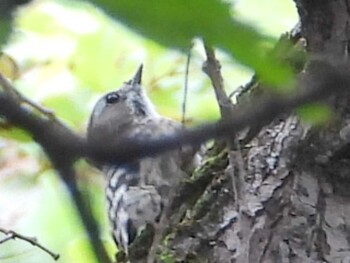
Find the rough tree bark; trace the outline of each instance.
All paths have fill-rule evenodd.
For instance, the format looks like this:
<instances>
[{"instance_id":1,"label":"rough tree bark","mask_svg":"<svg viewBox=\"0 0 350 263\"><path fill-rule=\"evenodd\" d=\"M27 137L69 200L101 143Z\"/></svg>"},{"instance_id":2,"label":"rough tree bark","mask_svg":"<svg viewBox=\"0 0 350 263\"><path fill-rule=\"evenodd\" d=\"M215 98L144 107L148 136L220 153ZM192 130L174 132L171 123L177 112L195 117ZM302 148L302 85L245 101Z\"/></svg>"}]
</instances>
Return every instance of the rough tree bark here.
<instances>
[{"instance_id":1,"label":"rough tree bark","mask_svg":"<svg viewBox=\"0 0 350 263\"><path fill-rule=\"evenodd\" d=\"M294 114L283 116L261 130L249 143L236 150L221 149L216 151L199 173L203 176L210 174L214 177L205 193L199 200L183 222L169 238L169 251L163 253L170 255L178 262L235 262L239 263L268 262L350 262L350 156L347 152L350 135L350 93L330 97L325 102L333 109L334 115L331 122L325 127L311 127L303 122ZM350 49L350 0L295 0L301 23L301 35L306 40L308 52L312 55L320 55L335 59L346 59Z\"/></svg>"}]
</instances>

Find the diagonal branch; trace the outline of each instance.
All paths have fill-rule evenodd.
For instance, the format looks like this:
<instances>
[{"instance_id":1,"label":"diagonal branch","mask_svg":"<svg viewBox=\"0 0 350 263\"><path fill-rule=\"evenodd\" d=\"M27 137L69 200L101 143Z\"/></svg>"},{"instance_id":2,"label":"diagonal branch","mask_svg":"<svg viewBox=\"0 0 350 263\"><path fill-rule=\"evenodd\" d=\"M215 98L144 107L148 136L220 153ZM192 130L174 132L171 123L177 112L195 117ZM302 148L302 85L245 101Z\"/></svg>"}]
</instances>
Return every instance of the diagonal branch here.
<instances>
[{"instance_id":1,"label":"diagonal branch","mask_svg":"<svg viewBox=\"0 0 350 263\"><path fill-rule=\"evenodd\" d=\"M30 113L5 94L0 93L0 115L6 117L7 120L31 133L36 141L41 144L50 157L58 164L69 160L73 161L80 157L86 157L102 162L121 163L148 156L152 156L167 151L176 149L183 145L198 145L210 139L225 138L232 138L236 133L253 124L258 120L265 125L280 115L291 111L301 105L321 100L335 93L345 91L350 83L350 73L347 64L333 66L323 61L314 61L310 66L308 72L298 81L298 87L295 92L285 95L272 95L257 99L246 105L238 106L231 118L213 123L208 123L194 129L185 129L181 132L160 138L144 140L137 138L127 138L111 143L95 145L89 142L66 127L54 121ZM0 84L3 85L4 78L0 79Z\"/></svg>"},{"instance_id":2,"label":"diagonal branch","mask_svg":"<svg viewBox=\"0 0 350 263\"><path fill-rule=\"evenodd\" d=\"M90 239L95 255L99 262L108 263L110 260L104 247L99 237L99 231L97 223L91 211L83 197L77 185L75 172L73 166L74 163L79 156L77 151L70 148L73 146L77 149L83 147L84 139L74 133L55 118L49 113L38 106L33 106L29 101L20 95L4 77L0 75L0 83L7 93L0 93L0 100L3 99L0 108L1 115L7 118L7 120L25 129L31 133L33 137L43 148L52 162L55 168L59 173L66 186L79 213L83 224ZM21 104L29 104L42 115L35 115Z\"/></svg>"},{"instance_id":3,"label":"diagonal branch","mask_svg":"<svg viewBox=\"0 0 350 263\"><path fill-rule=\"evenodd\" d=\"M350 83L349 67L345 65L335 66L320 61L310 64L309 73L305 73L299 81L297 89L292 93L285 95L271 95L255 100L248 104L239 106L231 117L225 120L214 123L209 123L193 129L187 129L180 132L156 139L150 139L146 141L138 138L127 138L114 143L107 142L106 144L98 145L88 144L86 148L79 148L81 156L90 157L101 162L120 163L147 156L153 156L160 153L178 148L183 145L198 145L210 139L225 138L232 138L236 133L253 124L258 120L264 125L268 124L277 117L289 112L301 105L321 100L326 98L333 94L345 91Z\"/></svg>"},{"instance_id":4,"label":"diagonal branch","mask_svg":"<svg viewBox=\"0 0 350 263\"><path fill-rule=\"evenodd\" d=\"M203 67L204 72L206 73L211 80L216 96L217 101L220 109L222 120L229 120L234 112L233 113L234 106L229 96L227 96L224 85L224 81L221 72L221 67L220 63L216 58L214 50L208 43L204 42L204 48L206 53L207 59ZM237 210L241 201L241 195L242 187L245 176L244 165L242 159L242 155L240 150L240 146L238 141L237 136L233 139L226 140L226 146L229 150L228 155L228 159L230 164L228 172L231 178L232 184L232 188L235 202ZM237 176L235 174L235 170L239 171Z\"/></svg>"},{"instance_id":5,"label":"diagonal branch","mask_svg":"<svg viewBox=\"0 0 350 263\"><path fill-rule=\"evenodd\" d=\"M291 111L300 105L324 99L335 93L345 91L350 84L349 66L345 64L332 65L328 62L319 60L311 63L307 71L299 81L295 92L285 95L272 95L252 102L252 104L239 106L230 117L215 123L209 123L194 129L185 129L178 133L169 135L163 138L144 140L137 138L126 138L116 142L96 145L88 142L82 137L72 131L54 118L49 118L44 114L34 114L15 99L4 92L0 92L0 116L5 117L7 121L28 131L38 143L42 146L69 189L91 240L94 250L100 262L110 262L106 252L101 242L98 238L98 228L91 211L83 199L78 188L73 167L74 162L81 157L90 158L99 162L121 163L148 156L153 156L160 153L178 148L183 145L198 145L210 139L227 138L233 138L236 133L253 124L258 120L263 124L267 124L280 115ZM13 88L11 84L4 78L0 76L0 86L8 85Z\"/></svg>"},{"instance_id":6,"label":"diagonal branch","mask_svg":"<svg viewBox=\"0 0 350 263\"><path fill-rule=\"evenodd\" d=\"M224 82L223 78L221 74L221 67L220 63L216 58L214 50L208 43L204 42L204 47L207 59L203 65L203 71L207 74L210 79L212 83L219 106L221 115L223 119L230 117L233 109L233 105L230 99L227 95L224 89Z\"/></svg>"},{"instance_id":7,"label":"diagonal branch","mask_svg":"<svg viewBox=\"0 0 350 263\"><path fill-rule=\"evenodd\" d=\"M32 237L28 237L11 230L7 230L2 228L0 228L0 232L6 235L3 239L0 239L0 244L4 243L12 239L20 239L29 243L34 246L36 246L51 256L54 260L58 260L60 256L60 255L53 252L48 249L39 243L36 238Z\"/></svg>"}]
</instances>

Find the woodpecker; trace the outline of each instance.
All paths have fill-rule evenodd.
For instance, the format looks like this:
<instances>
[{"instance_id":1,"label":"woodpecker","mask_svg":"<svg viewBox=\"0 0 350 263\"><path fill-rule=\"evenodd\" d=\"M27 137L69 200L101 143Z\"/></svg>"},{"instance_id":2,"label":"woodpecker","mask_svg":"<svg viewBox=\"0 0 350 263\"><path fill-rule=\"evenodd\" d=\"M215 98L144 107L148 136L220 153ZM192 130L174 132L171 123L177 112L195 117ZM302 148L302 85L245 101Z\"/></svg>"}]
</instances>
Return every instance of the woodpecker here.
<instances>
[{"instance_id":1,"label":"woodpecker","mask_svg":"<svg viewBox=\"0 0 350 263\"><path fill-rule=\"evenodd\" d=\"M184 147L155 156L115 165L110 163L100 164L106 180L106 186L105 190L107 199L108 216L111 223L113 237L117 244L118 248L128 254L128 248L142 231L147 224L156 225L166 207L169 207L171 200L171 193L196 165L195 147ZM141 86L142 72L142 64L132 79L124 83L120 89L108 93L98 100L92 112L88 126L87 137L90 142L99 143L115 142L124 138L134 138L143 140L159 138L180 131L184 128L180 123L162 116L157 111Z\"/></svg>"}]
</instances>

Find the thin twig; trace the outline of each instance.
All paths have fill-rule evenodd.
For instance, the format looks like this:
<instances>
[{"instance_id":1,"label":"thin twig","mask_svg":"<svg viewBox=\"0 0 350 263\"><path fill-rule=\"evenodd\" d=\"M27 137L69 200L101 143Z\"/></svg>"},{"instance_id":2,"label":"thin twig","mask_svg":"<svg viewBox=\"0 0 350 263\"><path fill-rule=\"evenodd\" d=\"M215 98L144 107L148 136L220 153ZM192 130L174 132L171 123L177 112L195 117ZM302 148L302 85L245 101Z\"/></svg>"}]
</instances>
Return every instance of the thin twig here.
<instances>
[{"instance_id":1,"label":"thin twig","mask_svg":"<svg viewBox=\"0 0 350 263\"><path fill-rule=\"evenodd\" d=\"M223 78L221 74L221 67L220 63L216 58L214 50L211 46L204 42L204 48L206 53L207 59L203 66L203 71L207 74L210 79L212 83L219 106L221 115L223 119L230 118L233 106L232 102L226 94L224 87L224 83Z\"/></svg>"},{"instance_id":2,"label":"thin twig","mask_svg":"<svg viewBox=\"0 0 350 263\"><path fill-rule=\"evenodd\" d=\"M8 230L1 228L0 227L0 232L4 233L6 235L5 238L4 238L0 240L0 244L3 243L7 242L7 241L12 239L16 239L16 238L27 242L34 246L38 247L39 248L51 256L54 260L58 260L60 256L60 255L53 252L39 243L36 238L32 237L28 237L18 233L12 230Z\"/></svg>"},{"instance_id":3,"label":"thin twig","mask_svg":"<svg viewBox=\"0 0 350 263\"><path fill-rule=\"evenodd\" d=\"M194 129L184 129L179 132L155 139L126 138L113 143L97 144L89 143L83 138L58 122L50 120L38 114L33 114L5 92L0 92L0 115L12 124L27 130L44 149L61 175L72 195L88 233L91 234L95 252L101 248L99 258L102 263L110 262L97 234L96 222L91 223L83 216L85 212L91 215L91 211L84 206L81 197L74 195L80 191L76 186L74 173L60 170L67 167L71 169L73 164L78 158L87 157L100 162L117 164L148 156L154 156L163 152L176 149L184 145L198 145L210 139L227 138L233 138L238 132L259 120L263 125L268 124L280 115L291 111L300 105L321 100L335 93L346 91L350 83L349 65L346 63L333 65L326 60L319 60L309 62L309 67L298 82L299 86L295 92L287 95L272 95L255 100L247 105L241 105L235 110L235 114L228 118L215 123L210 123ZM0 74L0 85L11 85Z\"/></svg>"},{"instance_id":4,"label":"thin twig","mask_svg":"<svg viewBox=\"0 0 350 263\"><path fill-rule=\"evenodd\" d=\"M24 128L31 132L37 142L40 143L63 180L79 213L80 217L91 242L94 253L99 262L104 263L110 262L109 257L99 237L99 229L90 207L86 205L86 200L84 200L80 191L77 185L75 173L73 166L78 157L76 153L69 148L68 144L71 145L77 142L76 146L81 144L85 141L75 134L64 125L55 117L46 111L39 106L34 106L29 100L24 98L21 94L14 89L11 83L0 74L0 84L6 91L7 95L5 101L0 107L1 109L7 103L14 107L8 108L6 116L9 121L16 123L15 119L20 116L27 120L26 124ZM39 111L44 117L35 115L22 106L23 102L30 103L32 107ZM58 141L56 136L65 136L65 139ZM52 137L53 133L57 135ZM62 143L67 145L61 145Z\"/></svg>"},{"instance_id":5,"label":"thin twig","mask_svg":"<svg viewBox=\"0 0 350 263\"><path fill-rule=\"evenodd\" d=\"M30 106L34 109L45 115L50 119L56 119L56 116L55 116L53 111L40 105L33 101L28 98L21 96L20 96L22 103L24 103Z\"/></svg>"},{"instance_id":6,"label":"thin twig","mask_svg":"<svg viewBox=\"0 0 350 263\"><path fill-rule=\"evenodd\" d=\"M188 52L187 57L185 73L184 93L183 95L182 112L182 121L181 121L183 125L185 125L186 119L186 110L187 102L188 88L189 70L191 55L191 47Z\"/></svg>"},{"instance_id":7,"label":"thin twig","mask_svg":"<svg viewBox=\"0 0 350 263\"><path fill-rule=\"evenodd\" d=\"M12 234L13 233L8 233L10 234L7 234L4 238L0 240L0 244L7 242L9 240L13 239L14 238Z\"/></svg>"},{"instance_id":8,"label":"thin twig","mask_svg":"<svg viewBox=\"0 0 350 263\"><path fill-rule=\"evenodd\" d=\"M14 88L10 82L6 80L3 76L0 76L1 80L1 85L6 93L14 99L21 103L25 104L36 110L44 115L48 118L50 119L54 119L56 118L52 110L49 109L42 106L26 97L25 97ZM58 119L55 120L58 121Z\"/></svg>"},{"instance_id":9,"label":"thin twig","mask_svg":"<svg viewBox=\"0 0 350 263\"><path fill-rule=\"evenodd\" d=\"M233 111L233 105L230 99L227 95L225 91L223 78L221 72L221 67L215 55L214 49L204 42L204 46L207 57L207 60L205 65L204 70L211 80L215 92L219 107L220 107L221 116L224 121L231 118ZM242 156L240 149L239 144L236 138L229 138L226 142L227 148L229 149L228 160L230 164L227 171L231 177L233 193L237 210L241 201L241 186L243 185L244 171ZM237 166L238 175L235 175L236 168Z\"/></svg>"},{"instance_id":10,"label":"thin twig","mask_svg":"<svg viewBox=\"0 0 350 263\"><path fill-rule=\"evenodd\" d=\"M88 143L85 138L78 135L66 127L62 126L55 122L49 121L41 116L31 114L5 94L0 93L0 115L4 117L14 125L21 127L31 133L37 142L50 154L60 159L87 157L99 162L116 164L127 162L144 157L151 157L166 151L173 150L185 145L198 145L210 139L227 138L233 138L240 131L259 121L262 125L266 125L280 115L291 111L300 105L321 100L335 93L346 91L350 83L349 65L345 63L333 65L324 60L309 62L309 68L298 82L298 88L295 92L285 95L269 95L253 100L248 104L237 107L234 114L227 120L204 124L198 128L187 129L159 138L153 138L145 140L141 138L124 138L113 143L109 142L96 144L92 142ZM3 83L0 77L0 86Z\"/></svg>"}]
</instances>

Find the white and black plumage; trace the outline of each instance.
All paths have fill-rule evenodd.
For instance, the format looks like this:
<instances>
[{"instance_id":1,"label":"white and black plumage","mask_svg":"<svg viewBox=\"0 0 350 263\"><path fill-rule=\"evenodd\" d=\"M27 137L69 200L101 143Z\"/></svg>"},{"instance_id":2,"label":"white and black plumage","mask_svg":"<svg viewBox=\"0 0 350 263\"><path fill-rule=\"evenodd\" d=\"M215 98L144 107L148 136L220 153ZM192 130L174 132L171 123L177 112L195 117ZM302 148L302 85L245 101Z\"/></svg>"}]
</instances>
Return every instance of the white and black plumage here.
<instances>
[{"instance_id":1,"label":"white and black plumage","mask_svg":"<svg viewBox=\"0 0 350 263\"><path fill-rule=\"evenodd\" d=\"M165 208L169 205L171 191L177 187L180 181L187 176L188 167L192 165L192 160L194 156L194 151L191 147L175 149L175 151L167 152L155 157L149 157L121 165L103 164L101 166L106 178L106 192L109 218L112 226L113 236L119 247L127 253L128 247L147 224L156 224ZM112 143L127 137L145 141L150 138L159 138L173 133L182 129L182 124L159 115L141 87L142 65L132 80L125 83L119 90L108 93L97 102L92 113L88 129L88 140L95 142Z\"/></svg>"}]
</instances>

